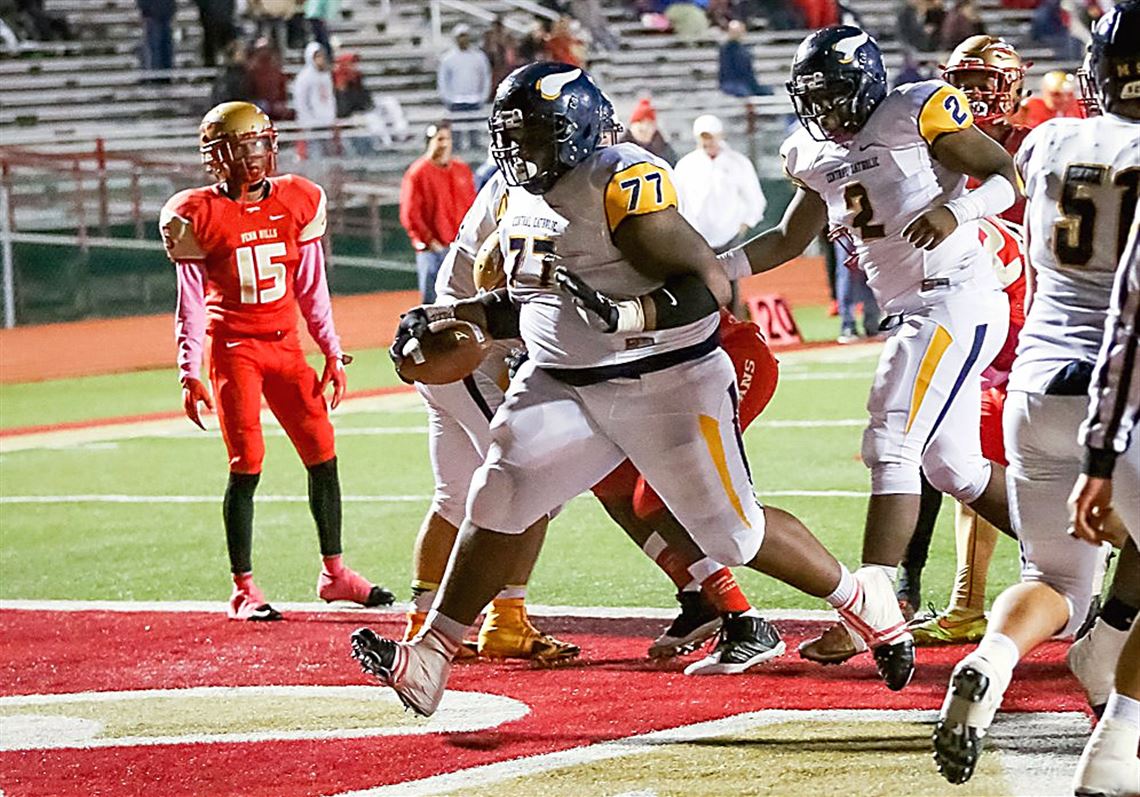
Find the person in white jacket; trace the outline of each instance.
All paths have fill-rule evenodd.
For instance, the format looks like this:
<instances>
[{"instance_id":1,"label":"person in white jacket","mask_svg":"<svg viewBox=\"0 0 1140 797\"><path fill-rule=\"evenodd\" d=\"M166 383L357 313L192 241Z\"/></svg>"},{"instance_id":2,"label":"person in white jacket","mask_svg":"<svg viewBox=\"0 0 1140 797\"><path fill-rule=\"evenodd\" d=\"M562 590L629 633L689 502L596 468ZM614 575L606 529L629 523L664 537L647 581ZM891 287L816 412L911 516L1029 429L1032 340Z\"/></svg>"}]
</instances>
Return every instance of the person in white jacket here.
<instances>
[{"instance_id":1,"label":"person in white jacket","mask_svg":"<svg viewBox=\"0 0 1140 797\"><path fill-rule=\"evenodd\" d=\"M305 49L305 66L298 72L293 85L293 102L298 125L308 133L307 148L308 158L321 157L329 150L330 142L327 134L336 123L336 99L332 75L322 46L316 42L310 42Z\"/></svg>"}]
</instances>

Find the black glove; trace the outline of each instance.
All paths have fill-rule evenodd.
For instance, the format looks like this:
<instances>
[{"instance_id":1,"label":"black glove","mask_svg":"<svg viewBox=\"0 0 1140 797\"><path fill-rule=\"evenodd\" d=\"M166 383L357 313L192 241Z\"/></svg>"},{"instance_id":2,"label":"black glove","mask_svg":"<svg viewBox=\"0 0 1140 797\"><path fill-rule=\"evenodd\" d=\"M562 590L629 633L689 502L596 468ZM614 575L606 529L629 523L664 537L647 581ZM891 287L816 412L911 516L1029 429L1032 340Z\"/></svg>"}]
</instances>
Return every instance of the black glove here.
<instances>
[{"instance_id":1,"label":"black glove","mask_svg":"<svg viewBox=\"0 0 1140 797\"><path fill-rule=\"evenodd\" d=\"M394 340L389 350L389 355L394 364L399 365L407 355L406 351L410 342L420 340L427 334L430 323L428 312L423 305L412 309L401 316Z\"/></svg>"},{"instance_id":2,"label":"black glove","mask_svg":"<svg viewBox=\"0 0 1140 797\"><path fill-rule=\"evenodd\" d=\"M576 306L579 314L590 326L608 333L621 332L636 332L644 330L644 314L639 300L617 301L593 288L580 277L560 266L553 269L553 276L560 289L569 295Z\"/></svg>"},{"instance_id":3,"label":"black glove","mask_svg":"<svg viewBox=\"0 0 1140 797\"><path fill-rule=\"evenodd\" d=\"M508 378L513 379L518 371L528 359L528 351L524 348L516 348L511 350L506 359L508 371Z\"/></svg>"}]
</instances>

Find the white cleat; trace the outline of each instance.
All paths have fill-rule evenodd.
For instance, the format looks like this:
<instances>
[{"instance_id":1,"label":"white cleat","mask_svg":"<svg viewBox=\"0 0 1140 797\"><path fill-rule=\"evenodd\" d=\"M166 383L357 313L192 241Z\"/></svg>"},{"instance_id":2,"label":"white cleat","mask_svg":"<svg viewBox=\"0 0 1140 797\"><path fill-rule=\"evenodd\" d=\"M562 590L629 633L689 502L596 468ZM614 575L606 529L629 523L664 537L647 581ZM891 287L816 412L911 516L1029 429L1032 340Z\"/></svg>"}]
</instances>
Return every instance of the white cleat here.
<instances>
[{"instance_id":1,"label":"white cleat","mask_svg":"<svg viewBox=\"0 0 1140 797\"><path fill-rule=\"evenodd\" d=\"M1073 793L1079 797L1137 797L1140 793L1140 761L1137 757L1137 748L1140 743L1140 730L1123 722L1111 719L1098 723L1085 747L1077 766L1073 782Z\"/></svg>"},{"instance_id":2,"label":"white cleat","mask_svg":"<svg viewBox=\"0 0 1140 797\"><path fill-rule=\"evenodd\" d=\"M370 629L362 628L351 634L352 654L364 671L378 678L383 685L391 687L405 706L421 716L430 717L436 710L443 696L456 649L442 635L430 630L410 642L400 642L380 637Z\"/></svg>"},{"instance_id":3,"label":"white cleat","mask_svg":"<svg viewBox=\"0 0 1140 797\"><path fill-rule=\"evenodd\" d=\"M950 784L963 784L971 778L982 751L984 739L1002 700L1006 686L990 663L983 658L971 656L960 662L955 669L932 738L935 760L940 772Z\"/></svg>"},{"instance_id":4,"label":"white cleat","mask_svg":"<svg viewBox=\"0 0 1140 797\"><path fill-rule=\"evenodd\" d=\"M1114 687L1116 663L1128 635L1128 631L1119 631L1098 619L1089 632L1072 644L1067 654L1067 663L1070 670L1080 683L1084 690L1090 706L1097 717L1101 716L1108 698Z\"/></svg>"},{"instance_id":5,"label":"white cleat","mask_svg":"<svg viewBox=\"0 0 1140 797\"><path fill-rule=\"evenodd\" d=\"M852 574L859 587L849 603L837 610L848 630L862 639L871 650L880 676L891 690L900 691L910 682L914 672L914 641L898 603L891 580L879 567L862 567Z\"/></svg>"}]
</instances>

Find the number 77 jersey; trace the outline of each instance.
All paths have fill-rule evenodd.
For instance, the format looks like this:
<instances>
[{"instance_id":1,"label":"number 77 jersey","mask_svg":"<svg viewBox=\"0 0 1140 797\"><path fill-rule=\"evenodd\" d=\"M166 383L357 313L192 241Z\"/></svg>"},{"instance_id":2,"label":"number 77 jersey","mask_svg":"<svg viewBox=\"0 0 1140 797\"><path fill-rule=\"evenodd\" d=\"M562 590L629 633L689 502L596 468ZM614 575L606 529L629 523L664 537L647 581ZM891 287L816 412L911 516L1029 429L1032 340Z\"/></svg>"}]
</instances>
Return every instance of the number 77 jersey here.
<instances>
[{"instance_id":1,"label":"number 77 jersey","mask_svg":"<svg viewBox=\"0 0 1140 797\"><path fill-rule=\"evenodd\" d=\"M792 182L816 193L826 202L829 228L849 230L855 245L855 254L881 307L889 313L911 310L925 303L919 295L923 280L947 278L952 284L975 278L982 287L998 288L980 244L976 222L961 225L933 251L918 250L901 236L902 230L915 218L932 207L961 195L967 178L942 166L932 155L931 147L940 136L969 128L974 122L965 96L960 90L936 79L901 86L888 93L859 132L846 145L813 139L807 130L799 127L780 147L785 169Z\"/></svg>"},{"instance_id":2,"label":"number 77 jersey","mask_svg":"<svg viewBox=\"0 0 1140 797\"><path fill-rule=\"evenodd\" d=\"M326 226L326 200L322 188L300 176L284 175L269 179L270 189L267 198L256 202L238 202L225 195L217 185L181 191L165 203L160 216L160 228L169 258L175 262L200 262L206 276L206 303L209 333L229 337L257 337L292 331L296 328L297 304L294 297L294 280L301 258L301 247L322 237Z\"/></svg>"},{"instance_id":3,"label":"number 77 jersey","mask_svg":"<svg viewBox=\"0 0 1140 797\"><path fill-rule=\"evenodd\" d=\"M1070 361L1094 362L1101 344L1115 273L1135 214L1140 186L1140 122L1109 114L1085 119L1051 119L1030 132L1014 159L1027 196L1026 222L1035 287L1028 317L1021 335L1011 389L1042 391L1054 375Z\"/></svg>"}]
</instances>

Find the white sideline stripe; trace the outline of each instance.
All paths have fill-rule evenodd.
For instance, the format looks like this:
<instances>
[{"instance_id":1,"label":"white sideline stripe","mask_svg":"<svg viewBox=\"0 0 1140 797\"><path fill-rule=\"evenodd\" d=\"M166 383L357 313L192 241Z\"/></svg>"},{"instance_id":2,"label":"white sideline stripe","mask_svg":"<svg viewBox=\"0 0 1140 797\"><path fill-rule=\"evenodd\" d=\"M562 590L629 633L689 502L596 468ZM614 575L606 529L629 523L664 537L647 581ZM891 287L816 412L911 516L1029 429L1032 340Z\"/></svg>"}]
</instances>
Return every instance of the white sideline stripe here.
<instances>
[{"instance_id":1,"label":"white sideline stripe","mask_svg":"<svg viewBox=\"0 0 1140 797\"><path fill-rule=\"evenodd\" d=\"M114 494L77 494L73 495L24 495L0 496L0 504L52 504L75 503L143 504L212 504L220 501L221 497L217 495L136 495ZM773 490L760 492L762 498L785 497L864 498L870 494L865 491L839 490ZM417 495L342 495L343 503L408 503L427 502L433 498L430 494ZM256 503L307 503L309 499L303 495L257 495ZM589 498L585 493L581 498Z\"/></svg>"},{"instance_id":2,"label":"white sideline stripe","mask_svg":"<svg viewBox=\"0 0 1140 797\"><path fill-rule=\"evenodd\" d=\"M225 613L225 602L221 599L214 601L112 601L30 600L0 600L0 610L67 612L88 611L121 612L156 612L179 613L192 612ZM527 604L527 610L530 615L549 617L566 617L590 619L672 619L677 613L676 607L665 608L649 607L587 607L555 605ZM394 607L366 609L341 603L332 605L321 602L279 602L273 604L279 611L367 616L371 614L402 615L408 608L408 604L397 603ZM835 612L828 610L777 609L773 610L761 609L766 619L782 621L827 621L836 618Z\"/></svg>"},{"instance_id":3,"label":"white sideline stripe","mask_svg":"<svg viewBox=\"0 0 1140 797\"><path fill-rule=\"evenodd\" d=\"M443 794L566 768L627 756L650 754L661 746L735 734L783 722L834 722L852 725L863 722L891 722L933 724L938 714L932 710L794 710L768 709L567 750L469 768L442 775L369 789L340 793L334 797L417 797ZM1000 752L1010 788L1017 795L1065 794L1079 751L1067 750L1058 753L1055 749L1038 752ZM1088 724L1084 714L1077 712L1042 712L1000 716L994 728L1002 737L1015 738L1019 735L1047 739L1077 732L1088 735Z\"/></svg>"}]
</instances>

